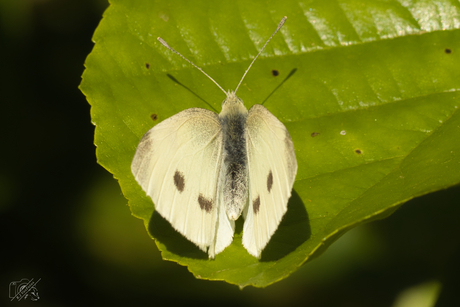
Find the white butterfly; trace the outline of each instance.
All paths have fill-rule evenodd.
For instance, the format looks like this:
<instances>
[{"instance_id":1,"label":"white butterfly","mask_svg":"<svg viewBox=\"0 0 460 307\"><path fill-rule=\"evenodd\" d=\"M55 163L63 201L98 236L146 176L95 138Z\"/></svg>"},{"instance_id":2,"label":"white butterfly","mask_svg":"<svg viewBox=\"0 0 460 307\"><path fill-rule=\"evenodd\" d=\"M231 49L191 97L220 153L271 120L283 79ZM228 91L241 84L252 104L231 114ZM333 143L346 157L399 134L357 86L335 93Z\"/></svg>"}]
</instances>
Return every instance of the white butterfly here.
<instances>
[{"instance_id":1,"label":"white butterfly","mask_svg":"<svg viewBox=\"0 0 460 307\"><path fill-rule=\"evenodd\" d=\"M227 92L198 67L169 46L163 39L157 38L165 47L178 54L209 77L227 96L222 105L222 109L219 115L211 111L198 108L187 109L167 119L150 129L142 138L137 148L131 167L134 177L154 203L157 211L179 232L208 254L211 259L232 243L236 219L243 213L245 221L243 231L243 245L250 254L258 258L278 226L286 211L297 170L297 163L292 140L286 127L262 105L255 105L248 111L236 93L242 81L259 54L255 57L235 90ZM261 51L285 22L285 16L276 30L265 44Z\"/></svg>"}]
</instances>

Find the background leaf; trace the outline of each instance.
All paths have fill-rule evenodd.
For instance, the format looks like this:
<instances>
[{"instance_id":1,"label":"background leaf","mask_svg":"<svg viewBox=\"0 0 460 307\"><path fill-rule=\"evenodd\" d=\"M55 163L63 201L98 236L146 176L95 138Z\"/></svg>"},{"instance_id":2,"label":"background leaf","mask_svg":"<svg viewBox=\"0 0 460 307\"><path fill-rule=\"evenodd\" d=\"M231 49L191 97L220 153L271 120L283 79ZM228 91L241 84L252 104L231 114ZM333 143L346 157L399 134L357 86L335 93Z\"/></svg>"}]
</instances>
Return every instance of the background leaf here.
<instances>
[{"instance_id":1,"label":"background leaf","mask_svg":"<svg viewBox=\"0 0 460 307\"><path fill-rule=\"evenodd\" d=\"M347 230L361 223L388 216L402 203L414 197L454 185L460 181L458 90L460 86L459 64L460 21L458 3L449 2L287 1L195 2L188 4L181 2L139 1L135 3L120 0L112 2L94 36L95 46L87 61L81 87L92 107L91 114L95 125L98 162L114 174L130 202L132 213L143 220L166 259L185 265L199 278L224 280L239 285L265 286L289 275L312 256L316 256ZM278 230L263 253L261 262L252 257L241 247L241 230L231 245L212 262L191 243L174 231L153 209L153 205L131 176L130 163L139 139L154 124L150 115L155 114L158 122L186 108L201 107L219 111L223 94L198 71L157 43L156 37L161 36L172 46L201 67L225 88L233 88L252 59L272 32L283 15L288 15L288 20L247 76L238 94L248 107L261 102L288 127L295 145L299 168L288 212ZM272 70L278 70L279 76L273 76Z\"/></svg>"}]
</instances>

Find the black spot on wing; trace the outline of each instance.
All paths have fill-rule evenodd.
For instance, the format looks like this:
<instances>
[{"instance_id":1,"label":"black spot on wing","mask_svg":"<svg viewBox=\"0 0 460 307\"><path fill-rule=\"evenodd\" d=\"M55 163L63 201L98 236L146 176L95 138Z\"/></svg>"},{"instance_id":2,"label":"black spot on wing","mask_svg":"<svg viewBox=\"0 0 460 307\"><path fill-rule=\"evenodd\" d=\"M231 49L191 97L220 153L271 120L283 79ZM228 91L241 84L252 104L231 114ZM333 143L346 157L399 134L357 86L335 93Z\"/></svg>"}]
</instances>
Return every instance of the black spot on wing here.
<instances>
[{"instance_id":1,"label":"black spot on wing","mask_svg":"<svg viewBox=\"0 0 460 307\"><path fill-rule=\"evenodd\" d=\"M267 189L270 194L270 192L271 191L273 184L273 177L271 169L270 171L267 178Z\"/></svg>"},{"instance_id":2,"label":"black spot on wing","mask_svg":"<svg viewBox=\"0 0 460 307\"><path fill-rule=\"evenodd\" d=\"M201 193L198 198L198 202L200 206L201 209L207 211L205 212L210 213L212 210L213 205L212 200L212 199L210 200L206 199Z\"/></svg>"},{"instance_id":3,"label":"black spot on wing","mask_svg":"<svg viewBox=\"0 0 460 307\"><path fill-rule=\"evenodd\" d=\"M173 178L174 180L174 184L178 190L179 192L183 192L185 185L185 179L183 174L177 170L176 171Z\"/></svg>"},{"instance_id":4,"label":"black spot on wing","mask_svg":"<svg viewBox=\"0 0 460 307\"><path fill-rule=\"evenodd\" d=\"M253 210L254 214L257 214L259 210L260 204L260 194L253 202Z\"/></svg>"}]
</instances>

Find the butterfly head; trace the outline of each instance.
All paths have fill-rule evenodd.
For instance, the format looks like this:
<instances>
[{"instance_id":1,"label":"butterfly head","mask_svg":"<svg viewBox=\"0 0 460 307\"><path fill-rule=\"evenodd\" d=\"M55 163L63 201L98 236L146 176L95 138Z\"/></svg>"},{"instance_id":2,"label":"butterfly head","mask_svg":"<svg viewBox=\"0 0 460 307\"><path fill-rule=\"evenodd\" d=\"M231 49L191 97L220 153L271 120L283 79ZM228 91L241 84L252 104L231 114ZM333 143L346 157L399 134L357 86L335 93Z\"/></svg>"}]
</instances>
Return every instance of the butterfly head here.
<instances>
[{"instance_id":1,"label":"butterfly head","mask_svg":"<svg viewBox=\"0 0 460 307\"><path fill-rule=\"evenodd\" d=\"M237 96L235 91L231 90L230 90L225 94L227 95L226 99L222 102L222 107L224 107L224 105L233 104L240 104L238 103L244 104L242 100Z\"/></svg>"},{"instance_id":2,"label":"butterfly head","mask_svg":"<svg viewBox=\"0 0 460 307\"><path fill-rule=\"evenodd\" d=\"M242 100L237 96L236 95L234 91L229 90L226 94L227 95L226 99L222 102L222 109L220 115L223 116L229 114L234 114L243 113L247 114L247 110Z\"/></svg>"}]
</instances>

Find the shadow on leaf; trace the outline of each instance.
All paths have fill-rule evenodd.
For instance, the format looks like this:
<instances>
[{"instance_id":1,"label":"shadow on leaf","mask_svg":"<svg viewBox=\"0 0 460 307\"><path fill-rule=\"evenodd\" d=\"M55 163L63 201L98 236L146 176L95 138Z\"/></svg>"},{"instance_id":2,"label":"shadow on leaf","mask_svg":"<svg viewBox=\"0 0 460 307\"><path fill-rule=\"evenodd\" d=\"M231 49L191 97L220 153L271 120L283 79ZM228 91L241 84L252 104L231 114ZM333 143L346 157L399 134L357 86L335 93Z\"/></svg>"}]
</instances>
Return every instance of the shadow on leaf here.
<instances>
[{"instance_id":1,"label":"shadow on leaf","mask_svg":"<svg viewBox=\"0 0 460 307\"><path fill-rule=\"evenodd\" d=\"M267 100L283 85L286 81L296 73L297 69L298 68L293 68L295 69L292 69L285 79L266 97L261 103L261 105L264 105Z\"/></svg>"},{"instance_id":2,"label":"shadow on leaf","mask_svg":"<svg viewBox=\"0 0 460 307\"><path fill-rule=\"evenodd\" d=\"M298 194L293 189L293 193L289 201L288 209L277 230L262 253L261 261L264 262L279 260L295 250L307 240L311 237L311 231L308 214L302 201ZM149 231L152 236L162 244L164 244L169 252L184 257L196 259L208 259L208 255L174 229L168 221L155 211L152 215L149 224ZM235 235L241 233L243 226L243 221L241 217L236 223L237 225ZM247 251L241 246L242 250Z\"/></svg>"},{"instance_id":3,"label":"shadow on leaf","mask_svg":"<svg viewBox=\"0 0 460 307\"><path fill-rule=\"evenodd\" d=\"M184 88L195 96L206 104L213 110L217 113L219 113L214 107L200 96L197 94L192 90L185 85L178 81L175 77L170 74L167 74L168 79L169 78L176 83Z\"/></svg>"},{"instance_id":4,"label":"shadow on leaf","mask_svg":"<svg viewBox=\"0 0 460 307\"><path fill-rule=\"evenodd\" d=\"M289 201L288 209L276 232L274 234L266 247L262 252L262 256L260 261L265 262L279 260L295 250L311 237L311 229L308 214L302 201L299 195L298 195L294 189L292 195Z\"/></svg>"},{"instance_id":5,"label":"shadow on leaf","mask_svg":"<svg viewBox=\"0 0 460 307\"><path fill-rule=\"evenodd\" d=\"M208 259L208 255L204 252L199 249L195 244L191 242L174 229L169 222L162 217L159 213L155 211L152 215L149 222L149 231L152 236L158 241L166 246L167 250L172 253L184 257L196 259Z\"/></svg>"}]
</instances>

